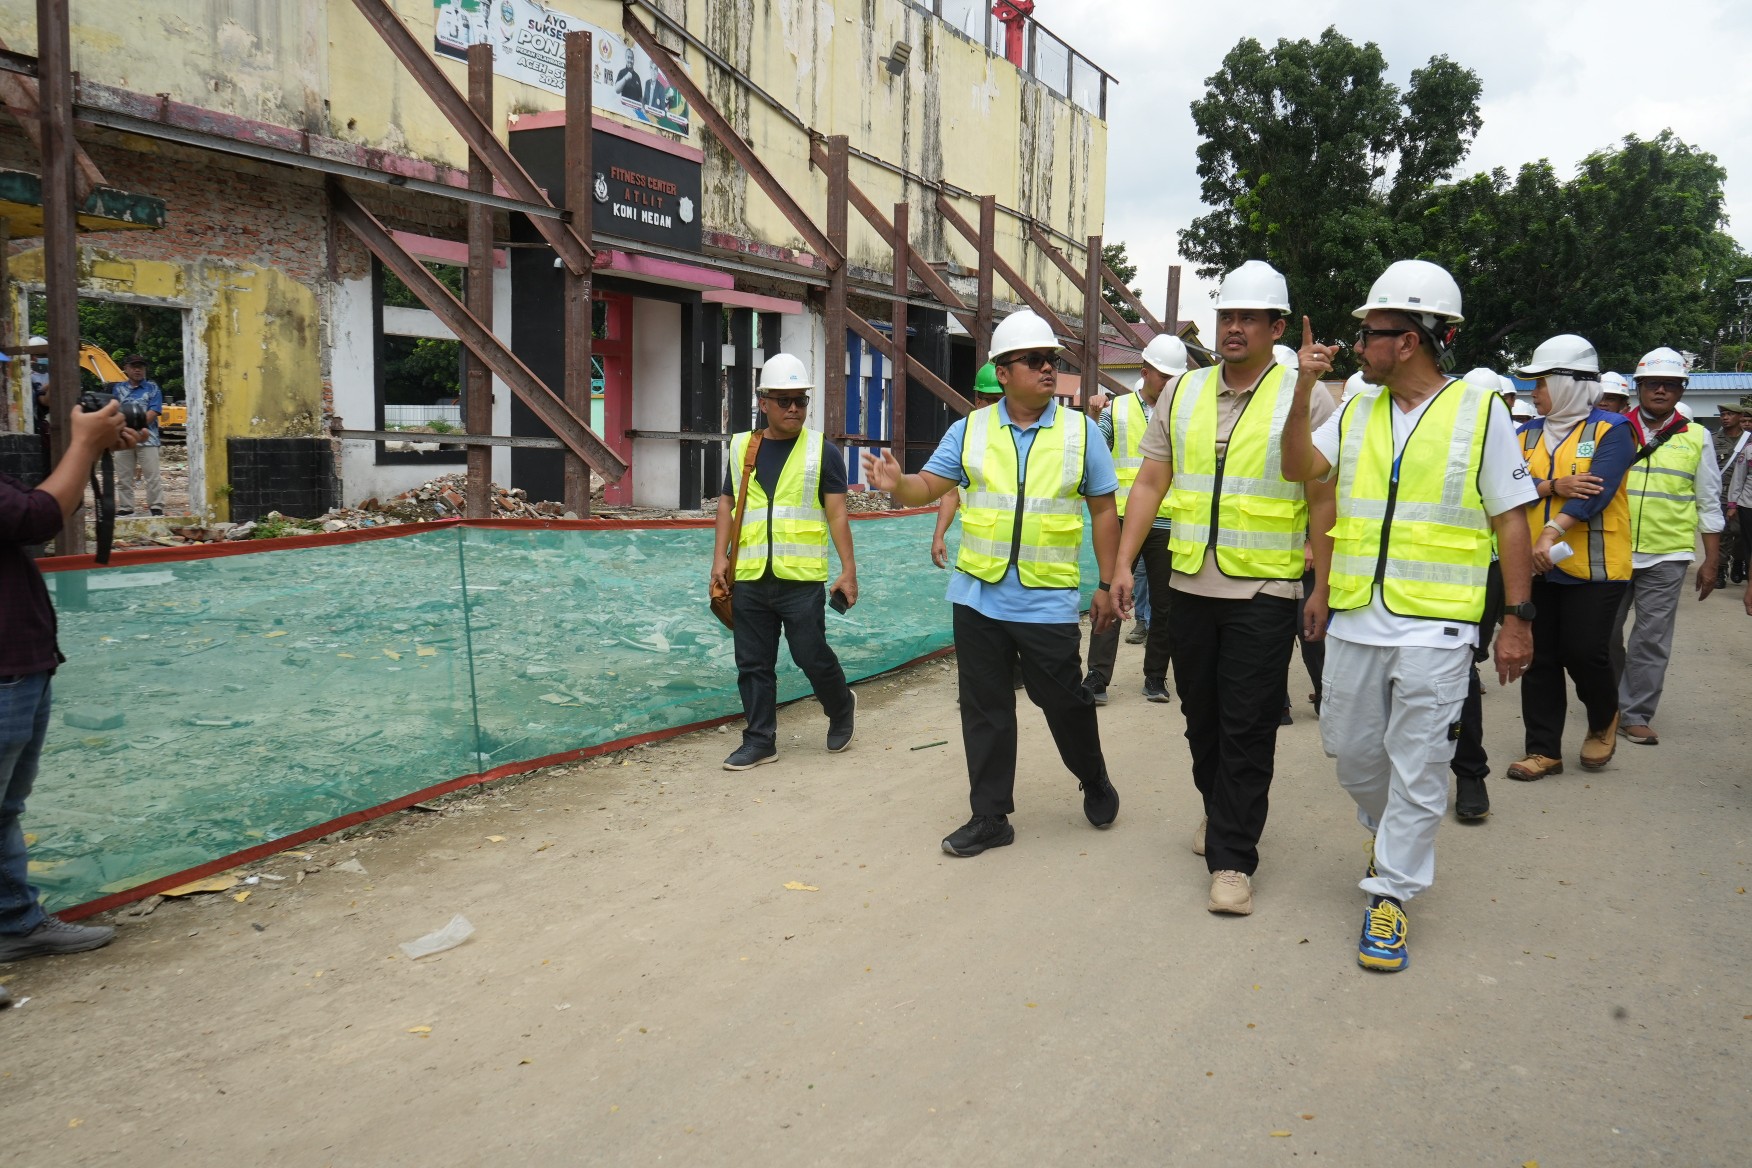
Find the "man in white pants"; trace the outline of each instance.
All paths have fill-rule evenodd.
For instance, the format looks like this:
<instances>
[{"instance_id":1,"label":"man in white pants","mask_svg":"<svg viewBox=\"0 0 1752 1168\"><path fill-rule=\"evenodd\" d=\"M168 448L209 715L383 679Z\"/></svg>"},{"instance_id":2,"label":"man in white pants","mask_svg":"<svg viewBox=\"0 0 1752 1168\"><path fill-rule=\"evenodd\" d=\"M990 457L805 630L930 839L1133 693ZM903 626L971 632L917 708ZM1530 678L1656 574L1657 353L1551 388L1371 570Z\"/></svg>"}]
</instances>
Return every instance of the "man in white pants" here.
<instances>
[{"instance_id":1,"label":"man in white pants","mask_svg":"<svg viewBox=\"0 0 1752 1168\"><path fill-rule=\"evenodd\" d=\"M1299 376L1282 439L1282 475L1293 482L1338 477L1337 516L1331 545L1316 544L1317 554L1331 556L1326 588L1308 597L1306 625L1315 633L1331 609L1320 724L1327 754L1337 760L1339 780L1357 804L1359 821L1376 837L1362 888L1369 896L1357 957L1363 968L1393 972L1408 965L1404 904L1433 883L1435 834L1448 804L1447 769L1458 739L1486 595L1494 532L1505 588L1505 618L1494 649L1501 683L1517 679L1532 659L1531 552L1523 505L1535 498L1507 410L1492 387L1474 386L1443 373L1461 316L1460 292L1450 274L1431 262L1396 262L1375 282L1367 303L1353 314L1364 322L1353 346L1367 387L1311 435L1308 408L1314 383L1329 370L1338 347L1316 344L1305 317Z\"/></svg>"}]
</instances>

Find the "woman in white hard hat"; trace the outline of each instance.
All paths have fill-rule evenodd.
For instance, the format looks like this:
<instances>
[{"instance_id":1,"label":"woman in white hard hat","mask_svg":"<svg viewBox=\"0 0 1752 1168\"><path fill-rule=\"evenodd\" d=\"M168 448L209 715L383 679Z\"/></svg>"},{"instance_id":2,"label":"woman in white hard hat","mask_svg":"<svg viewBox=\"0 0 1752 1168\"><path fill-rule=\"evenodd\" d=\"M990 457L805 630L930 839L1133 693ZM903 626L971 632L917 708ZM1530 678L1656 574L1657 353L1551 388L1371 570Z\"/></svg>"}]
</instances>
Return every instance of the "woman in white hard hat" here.
<instances>
[{"instance_id":1,"label":"woman in white hard hat","mask_svg":"<svg viewBox=\"0 0 1752 1168\"><path fill-rule=\"evenodd\" d=\"M1598 353L1585 338L1566 333L1543 342L1517 374L1535 380L1534 401L1543 416L1521 428L1522 450L1540 497L1526 508L1533 545L1533 602L1539 613L1534 625L1534 660L1522 683L1526 757L1508 767L1508 777L1529 782L1563 771L1563 737L1568 699L1563 675L1567 672L1587 713L1587 730L1579 760L1585 770L1603 769L1615 753L1619 706L1610 653L1611 625L1632 573L1625 476L1637 449L1624 416L1591 406L1600 376Z\"/></svg>"}]
</instances>

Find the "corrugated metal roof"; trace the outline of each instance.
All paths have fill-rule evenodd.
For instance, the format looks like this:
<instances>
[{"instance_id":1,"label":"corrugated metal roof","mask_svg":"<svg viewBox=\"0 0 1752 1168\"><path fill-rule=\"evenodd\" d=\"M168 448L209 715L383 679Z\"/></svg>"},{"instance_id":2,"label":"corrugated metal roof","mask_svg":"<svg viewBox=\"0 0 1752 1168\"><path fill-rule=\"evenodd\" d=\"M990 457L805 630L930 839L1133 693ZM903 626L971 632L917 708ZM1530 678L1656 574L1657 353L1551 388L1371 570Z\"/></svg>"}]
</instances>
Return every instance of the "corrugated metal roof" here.
<instances>
[{"instance_id":1,"label":"corrugated metal roof","mask_svg":"<svg viewBox=\"0 0 1752 1168\"><path fill-rule=\"evenodd\" d=\"M1718 391L1752 392L1752 372L1694 372L1690 375L1689 388Z\"/></svg>"}]
</instances>

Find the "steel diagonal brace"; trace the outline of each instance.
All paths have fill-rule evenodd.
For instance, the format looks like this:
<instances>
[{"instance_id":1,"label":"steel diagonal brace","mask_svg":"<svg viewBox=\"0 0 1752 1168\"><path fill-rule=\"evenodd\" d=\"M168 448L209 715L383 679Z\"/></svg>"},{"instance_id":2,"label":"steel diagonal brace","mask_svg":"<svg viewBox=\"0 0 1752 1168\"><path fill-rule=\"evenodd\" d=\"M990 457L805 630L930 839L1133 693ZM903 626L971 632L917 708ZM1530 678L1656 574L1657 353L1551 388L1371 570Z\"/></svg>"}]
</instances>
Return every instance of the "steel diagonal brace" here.
<instances>
[{"instance_id":1,"label":"steel diagonal brace","mask_svg":"<svg viewBox=\"0 0 1752 1168\"><path fill-rule=\"evenodd\" d=\"M331 190L335 216L451 330L457 338L520 398L569 449L609 482L616 482L627 472L627 465L599 436L472 314L430 272L393 239L380 222L336 184Z\"/></svg>"},{"instance_id":2,"label":"steel diagonal brace","mask_svg":"<svg viewBox=\"0 0 1752 1168\"><path fill-rule=\"evenodd\" d=\"M666 75L713 134L769 197L830 271L844 264L844 255L814 222L706 96L667 47L660 43L653 32L628 7L623 10L623 29L655 61L666 66Z\"/></svg>"},{"instance_id":3,"label":"steel diagonal brace","mask_svg":"<svg viewBox=\"0 0 1752 1168\"><path fill-rule=\"evenodd\" d=\"M971 403L909 353L906 357L907 373L963 417L971 410ZM893 363L894 351L888 337L855 312L847 314L847 325L886 359ZM896 378L897 392L903 392L904 378Z\"/></svg>"},{"instance_id":4,"label":"steel diagonal brace","mask_svg":"<svg viewBox=\"0 0 1752 1168\"><path fill-rule=\"evenodd\" d=\"M370 23L473 152L484 162L493 176L516 198L550 207L556 206L498 139L487 122L471 108L466 100L384 0L353 0L363 16ZM593 272L595 252L566 221L532 215L528 218L573 274Z\"/></svg>"}]
</instances>

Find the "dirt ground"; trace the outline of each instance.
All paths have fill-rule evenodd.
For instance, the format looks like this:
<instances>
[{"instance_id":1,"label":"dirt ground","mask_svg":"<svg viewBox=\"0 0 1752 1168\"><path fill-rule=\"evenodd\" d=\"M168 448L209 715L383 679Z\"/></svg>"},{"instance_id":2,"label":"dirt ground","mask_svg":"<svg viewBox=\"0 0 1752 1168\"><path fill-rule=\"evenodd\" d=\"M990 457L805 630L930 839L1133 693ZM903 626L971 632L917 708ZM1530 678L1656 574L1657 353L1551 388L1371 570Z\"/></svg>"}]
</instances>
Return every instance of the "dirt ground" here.
<instances>
[{"instance_id":1,"label":"dirt ground","mask_svg":"<svg viewBox=\"0 0 1752 1168\"><path fill-rule=\"evenodd\" d=\"M1209 916L1179 709L1137 695L1138 649L1126 645L1102 733L1123 809L1111 831L1091 830L1037 714L1025 713L1016 844L969 861L944 856L937 841L967 816L953 673L941 662L863 685L857 743L840 757L821 751L825 723L812 702L782 711L780 763L735 776L717 768L736 735L712 731L539 775L262 864L246 901L224 894L165 903L100 953L0 967L22 1008L0 1013L0 1119L9 1167L131 1165L657 1164L954 1164L1742 1165L1750 1162L1752 1041L1748 736L1752 627L1735 594L1685 605L1656 748L1627 744L1600 775L1576 768L1580 709L1571 711L1570 773L1534 785L1491 780L1494 815L1482 825L1443 824L1437 886L1410 906L1411 969L1386 977L1356 967L1366 839L1321 750L1299 663L1291 673L1297 723L1284 729L1253 917ZM1518 696L1490 682L1487 743L1498 770L1519 755ZM462 913L478 930L462 947L415 963L397 949Z\"/></svg>"}]
</instances>

